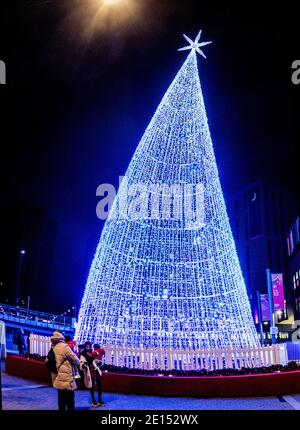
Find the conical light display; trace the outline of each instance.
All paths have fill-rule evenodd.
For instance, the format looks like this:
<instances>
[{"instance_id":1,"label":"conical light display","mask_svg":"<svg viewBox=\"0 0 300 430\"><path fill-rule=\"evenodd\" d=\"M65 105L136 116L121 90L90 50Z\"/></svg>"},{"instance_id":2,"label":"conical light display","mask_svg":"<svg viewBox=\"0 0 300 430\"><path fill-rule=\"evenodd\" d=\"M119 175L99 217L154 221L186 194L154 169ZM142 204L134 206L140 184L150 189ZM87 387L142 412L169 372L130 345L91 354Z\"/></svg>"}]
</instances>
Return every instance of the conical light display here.
<instances>
[{"instance_id":1,"label":"conical light display","mask_svg":"<svg viewBox=\"0 0 300 430\"><path fill-rule=\"evenodd\" d=\"M135 151L103 229L90 270L79 314L79 318L75 336L77 341L96 341L102 345L125 346L135 348L199 348L254 347L259 345L258 339L227 213L219 177L198 73L196 51L204 56L200 47L209 42L199 43L200 33L194 42L187 38L191 51L165 94Z\"/></svg>"}]
</instances>

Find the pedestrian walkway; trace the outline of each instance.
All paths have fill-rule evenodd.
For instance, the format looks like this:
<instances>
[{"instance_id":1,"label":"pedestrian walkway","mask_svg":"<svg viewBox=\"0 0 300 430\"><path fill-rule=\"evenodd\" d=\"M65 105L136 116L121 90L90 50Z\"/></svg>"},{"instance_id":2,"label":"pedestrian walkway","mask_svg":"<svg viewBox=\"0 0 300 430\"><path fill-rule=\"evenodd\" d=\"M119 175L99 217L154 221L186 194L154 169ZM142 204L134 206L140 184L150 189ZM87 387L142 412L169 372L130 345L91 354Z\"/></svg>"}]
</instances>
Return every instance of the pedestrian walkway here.
<instances>
[{"instance_id":1,"label":"pedestrian walkway","mask_svg":"<svg viewBox=\"0 0 300 430\"><path fill-rule=\"evenodd\" d=\"M121 394L115 393L103 393L103 399L106 406L100 409L107 410L293 410L300 407L300 395L286 396L282 397L223 399L172 398L168 397L146 396ZM2 380L3 410L57 410L57 393L55 389L43 384L8 375L3 372ZM76 409L82 410L95 409L90 407L90 397L88 391L76 391Z\"/></svg>"}]
</instances>

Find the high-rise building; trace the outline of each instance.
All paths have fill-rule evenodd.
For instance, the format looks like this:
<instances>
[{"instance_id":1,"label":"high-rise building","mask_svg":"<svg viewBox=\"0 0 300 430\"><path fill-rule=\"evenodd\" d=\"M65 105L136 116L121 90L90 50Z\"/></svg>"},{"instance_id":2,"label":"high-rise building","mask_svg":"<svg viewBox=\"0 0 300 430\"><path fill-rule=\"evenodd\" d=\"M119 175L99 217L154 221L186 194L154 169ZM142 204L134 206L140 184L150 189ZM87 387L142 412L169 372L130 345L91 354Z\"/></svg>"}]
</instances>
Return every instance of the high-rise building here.
<instances>
[{"instance_id":1,"label":"high-rise building","mask_svg":"<svg viewBox=\"0 0 300 430\"><path fill-rule=\"evenodd\" d=\"M276 315L275 320L286 324L292 324L294 315L292 290L289 286L287 273L288 264L286 238L286 232L294 213L295 204L292 197L283 189L263 180L258 180L232 195L228 200L228 209L238 254L245 280L255 322L258 323L258 306L257 293L267 294L267 279L266 268L270 269L271 273L283 273L284 277L286 309L282 315Z\"/></svg>"},{"instance_id":2,"label":"high-rise building","mask_svg":"<svg viewBox=\"0 0 300 430\"><path fill-rule=\"evenodd\" d=\"M292 291L293 291L293 297L295 316L295 320L300 320L300 236L299 215L292 225L289 231L288 236L286 240L287 242L286 246L288 255L288 281Z\"/></svg>"}]
</instances>

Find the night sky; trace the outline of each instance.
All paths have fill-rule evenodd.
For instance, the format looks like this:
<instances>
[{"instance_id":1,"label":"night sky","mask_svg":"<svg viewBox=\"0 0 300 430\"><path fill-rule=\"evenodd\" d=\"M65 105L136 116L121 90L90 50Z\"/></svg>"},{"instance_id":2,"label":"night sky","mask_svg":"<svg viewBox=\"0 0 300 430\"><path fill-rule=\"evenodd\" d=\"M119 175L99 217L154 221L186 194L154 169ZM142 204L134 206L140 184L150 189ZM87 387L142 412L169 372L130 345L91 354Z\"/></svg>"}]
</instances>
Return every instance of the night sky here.
<instances>
[{"instance_id":1,"label":"night sky","mask_svg":"<svg viewBox=\"0 0 300 430\"><path fill-rule=\"evenodd\" d=\"M208 59L198 58L200 78L220 175L225 197L261 177L283 187L296 195L298 164L296 150L299 137L299 87L291 84L291 63L300 57L294 8L283 10L276 6L266 9L251 2L251 6L234 6L190 0L136 0L141 5L139 14L120 24L113 19L102 22L94 16L92 7L97 0L78 1L68 0L8 2L5 8L1 4L0 41L0 59L6 62L8 84L0 86L1 110L1 217L1 283L0 300L13 299L15 292L15 274L17 270L19 249L24 246L27 251L22 284L22 297L30 293L33 308L62 312L75 303L79 306L89 268L104 223L96 218L96 187L102 183L118 184L118 176L124 174L135 149L158 104L186 57L186 52L177 52L185 43L182 32L194 38L199 29L203 30L202 39L214 41L204 49ZM20 234L22 218L16 221L15 208L23 205L43 209L48 222L39 226L41 234L51 225L55 226L51 261L35 279L29 278L36 260ZM47 240L42 241L40 256L47 255ZM86 34L92 21L94 30Z\"/></svg>"}]
</instances>

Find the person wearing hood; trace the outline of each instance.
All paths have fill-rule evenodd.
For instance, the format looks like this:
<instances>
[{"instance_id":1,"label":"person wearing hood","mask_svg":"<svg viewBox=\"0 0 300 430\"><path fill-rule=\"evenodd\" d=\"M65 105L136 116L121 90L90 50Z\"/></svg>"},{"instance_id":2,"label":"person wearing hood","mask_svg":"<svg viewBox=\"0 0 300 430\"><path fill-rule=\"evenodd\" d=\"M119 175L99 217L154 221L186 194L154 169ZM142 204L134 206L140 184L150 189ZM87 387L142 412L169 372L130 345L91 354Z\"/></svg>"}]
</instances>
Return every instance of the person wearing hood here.
<instances>
[{"instance_id":1,"label":"person wearing hood","mask_svg":"<svg viewBox=\"0 0 300 430\"><path fill-rule=\"evenodd\" d=\"M58 331L54 331L51 341L56 363L57 373L52 373L52 379L53 387L57 388L58 392L58 410L75 410L75 398L74 391L76 388L76 382L75 382L73 366L79 366L80 362L76 355L66 343L63 335Z\"/></svg>"}]
</instances>

